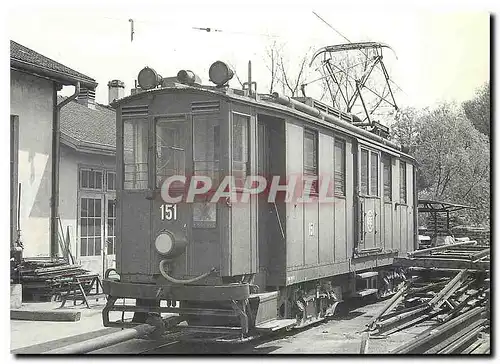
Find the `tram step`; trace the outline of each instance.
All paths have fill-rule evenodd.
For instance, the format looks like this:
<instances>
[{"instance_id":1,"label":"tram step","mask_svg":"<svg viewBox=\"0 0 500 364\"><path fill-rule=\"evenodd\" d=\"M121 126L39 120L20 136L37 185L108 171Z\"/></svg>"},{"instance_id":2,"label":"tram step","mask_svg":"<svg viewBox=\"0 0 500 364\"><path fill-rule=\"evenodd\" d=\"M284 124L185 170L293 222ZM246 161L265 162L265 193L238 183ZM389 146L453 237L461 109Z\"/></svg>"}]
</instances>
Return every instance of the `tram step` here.
<instances>
[{"instance_id":1,"label":"tram step","mask_svg":"<svg viewBox=\"0 0 500 364\"><path fill-rule=\"evenodd\" d=\"M256 331L267 332L271 332L279 330L293 327L296 325L297 321L296 319L274 319L276 320L269 321L255 326Z\"/></svg>"},{"instance_id":2,"label":"tram step","mask_svg":"<svg viewBox=\"0 0 500 364\"><path fill-rule=\"evenodd\" d=\"M371 278L379 275L377 271L369 271L371 272L367 272L356 274L356 278L359 279L366 279Z\"/></svg>"},{"instance_id":3,"label":"tram step","mask_svg":"<svg viewBox=\"0 0 500 364\"><path fill-rule=\"evenodd\" d=\"M352 294L352 297L364 297L369 295L374 294L378 292L378 289L374 288L369 288L371 289L366 289L358 291Z\"/></svg>"},{"instance_id":4,"label":"tram step","mask_svg":"<svg viewBox=\"0 0 500 364\"><path fill-rule=\"evenodd\" d=\"M252 294L249 299L251 308L253 312L253 316L255 320L255 326L262 324L266 322L270 322L276 319L276 314L278 309L277 305L278 295L278 291L274 291L270 292L266 292L257 294Z\"/></svg>"}]
</instances>

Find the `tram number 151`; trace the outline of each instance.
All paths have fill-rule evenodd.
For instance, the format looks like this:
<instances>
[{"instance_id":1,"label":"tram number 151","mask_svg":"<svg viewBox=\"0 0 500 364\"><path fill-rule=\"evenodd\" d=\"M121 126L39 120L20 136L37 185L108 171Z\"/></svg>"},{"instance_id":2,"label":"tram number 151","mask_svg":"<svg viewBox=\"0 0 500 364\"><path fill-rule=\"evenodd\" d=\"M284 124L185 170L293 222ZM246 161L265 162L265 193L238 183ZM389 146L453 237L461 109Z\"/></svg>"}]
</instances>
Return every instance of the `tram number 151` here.
<instances>
[{"instance_id":1,"label":"tram number 151","mask_svg":"<svg viewBox=\"0 0 500 364\"><path fill-rule=\"evenodd\" d=\"M167 221L173 220L177 220L177 205L175 204L162 204L160 207L160 212L161 220L169 220Z\"/></svg>"}]
</instances>

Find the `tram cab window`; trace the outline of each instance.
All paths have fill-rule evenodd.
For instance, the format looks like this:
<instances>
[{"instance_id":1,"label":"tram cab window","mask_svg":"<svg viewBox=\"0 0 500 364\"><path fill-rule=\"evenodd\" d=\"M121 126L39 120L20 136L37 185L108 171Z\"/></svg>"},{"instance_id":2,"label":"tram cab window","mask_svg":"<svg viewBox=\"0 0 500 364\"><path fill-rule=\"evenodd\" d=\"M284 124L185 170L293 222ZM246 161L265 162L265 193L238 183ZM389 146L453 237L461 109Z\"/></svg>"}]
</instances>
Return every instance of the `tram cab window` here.
<instances>
[{"instance_id":1,"label":"tram cab window","mask_svg":"<svg viewBox=\"0 0 500 364\"><path fill-rule=\"evenodd\" d=\"M391 157L388 155L383 155L382 159L383 171L383 193L384 201L388 202L392 201L392 184Z\"/></svg>"},{"instance_id":2,"label":"tram cab window","mask_svg":"<svg viewBox=\"0 0 500 364\"><path fill-rule=\"evenodd\" d=\"M244 185L244 181L248 173L249 163L249 147L248 149L249 141L249 127L250 117L238 114L233 114L232 137L232 161L233 177L235 178L236 186L241 187Z\"/></svg>"},{"instance_id":3,"label":"tram cab window","mask_svg":"<svg viewBox=\"0 0 500 364\"><path fill-rule=\"evenodd\" d=\"M123 146L124 182L124 189L128 190L141 189L147 189L148 185L148 124L147 120L138 120L132 119L130 120L125 120L123 126Z\"/></svg>"},{"instance_id":4,"label":"tram cab window","mask_svg":"<svg viewBox=\"0 0 500 364\"><path fill-rule=\"evenodd\" d=\"M162 182L168 177L178 175L185 176L185 146L187 142L187 124L185 118L158 118L156 121L156 179L157 187L160 187Z\"/></svg>"},{"instance_id":5,"label":"tram cab window","mask_svg":"<svg viewBox=\"0 0 500 364\"><path fill-rule=\"evenodd\" d=\"M401 161L400 162L400 202L404 204L408 203L407 202L407 188L406 167L406 163Z\"/></svg>"},{"instance_id":6,"label":"tram cab window","mask_svg":"<svg viewBox=\"0 0 500 364\"><path fill-rule=\"evenodd\" d=\"M193 115L193 148L194 170L195 175L210 177L212 180L212 186L217 185L219 181L220 128L219 124L219 120L212 115Z\"/></svg>"}]
</instances>

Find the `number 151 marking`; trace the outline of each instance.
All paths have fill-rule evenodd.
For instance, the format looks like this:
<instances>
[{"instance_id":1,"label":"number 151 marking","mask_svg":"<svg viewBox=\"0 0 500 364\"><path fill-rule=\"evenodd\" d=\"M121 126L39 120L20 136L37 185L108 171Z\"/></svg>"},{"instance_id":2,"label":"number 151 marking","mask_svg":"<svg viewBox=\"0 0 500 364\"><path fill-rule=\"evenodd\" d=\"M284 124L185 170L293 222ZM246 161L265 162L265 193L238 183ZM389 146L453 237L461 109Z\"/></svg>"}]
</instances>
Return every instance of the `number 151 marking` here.
<instances>
[{"instance_id":1,"label":"number 151 marking","mask_svg":"<svg viewBox=\"0 0 500 364\"><path fill-rule=\"evenodd\" d=\"M177 205L175 204L163 204L160 206L160 210L161 220L169 220L167 221L173 220L177 220Z\"/></svg>"}]
</instances>

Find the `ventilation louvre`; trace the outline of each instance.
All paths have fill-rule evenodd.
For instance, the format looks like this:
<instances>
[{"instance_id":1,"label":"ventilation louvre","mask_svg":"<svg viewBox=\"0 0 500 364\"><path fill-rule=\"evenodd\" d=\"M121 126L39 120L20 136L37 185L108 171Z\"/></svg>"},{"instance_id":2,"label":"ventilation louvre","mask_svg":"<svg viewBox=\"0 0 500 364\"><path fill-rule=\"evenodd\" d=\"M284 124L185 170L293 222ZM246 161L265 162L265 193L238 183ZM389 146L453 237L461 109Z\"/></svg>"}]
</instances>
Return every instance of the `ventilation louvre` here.
<instances>
[{"instance_id":1,"label":"ventilation louvre","mask_svg":"<svg viewBox=\"0 0 500 364\"><path fill-rule=\"evenodd\" d=\"M136 106L123 106L121 110L121 114L123 118L128 117L147 117L148 115L148 105L138 105Z\"/></svg>"},{"instance_id":2,"label":"ventilation louvre","mask_svg":"<svg viewBox=\"0 0 500 364\"><path fill-rule=\"evenodd\" d=\"M353 115L342 111L333 107L327 105L319 101L315 100L310 97L294 97L294 99L307 105L315 108L326 114L332 115L350 123L354 122Z\"/></svg>"},{"instance_id":3,"label":"ventilation louvre","mask_svg":"<svg viewBox=\"0 0 500 364\"><path fill-rule=\"evenodd\" d=\"M192 113L204 113L219 112L220 110L220 101L196 101L191 103L191 109Z\"/></svg>"},{"instance_id":4,"label":"ventilation louvre","mask_svg":"<svg viewBox=\"0 0 500 364\"><path fill-rule=\"evenodd\" d=\"M352 115L341 111L335 108L329 106L315 100L313 102L313 107L317 108L318 109L327 114L335 116L341 119L350 123L354 122L353 121Z\"/></svg>"}]
</instances>

